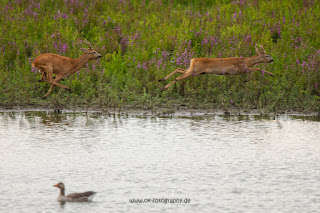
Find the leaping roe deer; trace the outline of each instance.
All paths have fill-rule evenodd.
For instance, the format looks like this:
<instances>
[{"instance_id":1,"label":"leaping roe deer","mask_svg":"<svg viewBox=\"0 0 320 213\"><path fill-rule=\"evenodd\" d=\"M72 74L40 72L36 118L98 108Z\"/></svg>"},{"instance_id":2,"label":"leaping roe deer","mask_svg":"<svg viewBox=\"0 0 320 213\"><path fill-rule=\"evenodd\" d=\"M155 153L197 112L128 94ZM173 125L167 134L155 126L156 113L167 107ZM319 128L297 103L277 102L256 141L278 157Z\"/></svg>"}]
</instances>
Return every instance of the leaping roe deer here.
<instances>
[{"instance_id":1,"label":"leaping roe deer","mask_svg":"<svg viewBox=\"0 0 320 213\"><path fill-rule=\"evenodd\" d=\"M249 73L249 80L252 72L259 71L267 74L273 77L275 76L271 72L265 71L259 68L249 68L255 65L261 63L269 63L273 62L272 57L265 52L264 48L260 44L260 50L256 44L255 48L257 55L250 57L242 57L220 58L197 58L191 59L190 66L188 69L184 70L179 68L174 71L164 78L158 81L164 81L172 76L177 73L183 74L174 79L173 81L161 89L165 90L176 82L191 76L198 76L202 74L230 75L237 75L245 73Z\"/></svg>"},{"instance_id":2,"label":"leaping roe deer","mask_svg":"<svg viewBox=\"0 0 320 213\"><path fill-rule=\"evenodd\" d=\"M38 68L40 73L42 74L40 81L43 82L47 82L50 84L52 84L49 90L44 97L48 96L55 86L59 86L65 89L71 90L70 88L59 83L62 79L73 74L80 69L85 66L86 63L90 60L96 60L102 57L97 51L92 48L90 43L85 40L85 42L90 47L87 49L80 49L84 52L79 58L75 59L50 53L41 54L33 61L32 66ZM57 75L53 78L53 74Z\"/></svg>"}]
</instances>

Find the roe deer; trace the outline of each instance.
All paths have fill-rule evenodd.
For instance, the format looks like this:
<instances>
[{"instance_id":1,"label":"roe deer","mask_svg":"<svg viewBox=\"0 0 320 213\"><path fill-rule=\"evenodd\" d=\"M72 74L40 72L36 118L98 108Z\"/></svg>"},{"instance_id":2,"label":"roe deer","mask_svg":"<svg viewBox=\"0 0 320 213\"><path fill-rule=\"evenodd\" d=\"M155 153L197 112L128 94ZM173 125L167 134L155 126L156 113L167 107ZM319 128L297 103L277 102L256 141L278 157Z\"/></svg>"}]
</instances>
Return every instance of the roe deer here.
<instances>
[{"instance_id":1,"label":"roe deer","mask_svg":"<svg viewBox=\"0 0 320 213\"><path fill-rule=\"evenodd\" d=\"M85 66L86 63L90 60L98 60L102 56L92 48L90 43L85 40L85 42L90 47L87 49L81 49L84 53L79 58L75 59L50 53L41 54L33 61L32 66L38 68L40 73L42 73L41 79L39 81L43 82L47 82L50 84L52 84L49 90L44 96L44 97L48 96L55 86L59 86L65 89L72 90L68 87L60 84L59 83L62 79L73 74L80 69ZM53 74L57 75L53 78Z\"/></svg>"},{"instance_id":2,"label":"roe deer","mask_svg":"<svg viewBox=\"0 0 320 213\"><path fill-rule=\"evenodd\" d=\"M190 66L187 70L184 70L179 68L174 71L168 75L164 78L158 81L165 81L173 75L177 73L183 74L174 79L173 81L161 89L166 90L177 81L187 78L191 76L198 76L202 74L230 75L238 75L244 73L249 73L250 77L252 72L259 71L266 73L271 76L274 77L274 76L271 72L265 71L259 68L249 68L254 65L260 63L269 63L273 62L272 57L266 53L263 47L259 45L261 49L259 50L256 44L255 48L257 55L250 57L242 57L220 58L195 58L191 59Z\"/></svg>"}]
</instances>

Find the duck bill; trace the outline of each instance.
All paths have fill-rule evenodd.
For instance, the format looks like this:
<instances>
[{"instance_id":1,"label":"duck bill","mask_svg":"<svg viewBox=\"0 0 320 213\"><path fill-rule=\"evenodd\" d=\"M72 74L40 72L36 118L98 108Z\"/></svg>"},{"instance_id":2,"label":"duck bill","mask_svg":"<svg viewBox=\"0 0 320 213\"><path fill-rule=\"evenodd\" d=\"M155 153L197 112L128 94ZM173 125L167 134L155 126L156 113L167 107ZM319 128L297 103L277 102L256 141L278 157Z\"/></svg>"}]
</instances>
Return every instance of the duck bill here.
<instances>
[{"instance_id":1,"label":"duck bill","mask_svg":"<svg viewBox=\"0 0 320 213\"><path fill-rule=\"evenodd\" d=\"M58 184L54 185L52 186L54 187L58 187Z\"/></svg>"}]
</instances>

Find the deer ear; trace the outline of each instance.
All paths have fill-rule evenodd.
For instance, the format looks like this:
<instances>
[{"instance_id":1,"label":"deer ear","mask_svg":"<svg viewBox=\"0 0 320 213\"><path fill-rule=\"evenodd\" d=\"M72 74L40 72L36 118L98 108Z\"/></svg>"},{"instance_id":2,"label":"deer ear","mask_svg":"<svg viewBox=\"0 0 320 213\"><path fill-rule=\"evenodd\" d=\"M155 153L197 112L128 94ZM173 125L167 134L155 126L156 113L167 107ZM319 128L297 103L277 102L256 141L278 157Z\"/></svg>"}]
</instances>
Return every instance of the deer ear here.
<instances>
[{"instance_id":1,"label":"deer ear","mask_svg":"<svg viewBox=\"0 0 320 213\"><path fill-rule=\"evenodd\" d=\"M86 52L86 49L80 48L81 51Z\"/></svg>"}]
</instances>

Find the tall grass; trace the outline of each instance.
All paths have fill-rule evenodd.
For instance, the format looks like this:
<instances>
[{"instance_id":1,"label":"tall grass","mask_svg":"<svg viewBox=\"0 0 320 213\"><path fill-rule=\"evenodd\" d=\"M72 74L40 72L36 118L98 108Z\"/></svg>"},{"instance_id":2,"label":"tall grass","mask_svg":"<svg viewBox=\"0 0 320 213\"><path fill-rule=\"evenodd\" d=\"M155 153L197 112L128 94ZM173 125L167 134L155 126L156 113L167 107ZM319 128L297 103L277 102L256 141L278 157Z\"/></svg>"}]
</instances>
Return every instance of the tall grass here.
<instances>
[{"instance_id":1,"label":"tall grass","mask_svg":"<svg viewBox=\"0 0 320 213\"><path fill-rule=\"evenodd\" d=\"M170 107L174 104L182 104L192 108L225 108L232 107L250 110L276 111L291 110L320 112L320 3L316 0L233 0L196 0L192 1L176 0L54 0L17 0L13 1L5 0L0 2L1 13L0 20L0 106L26 105L47 106L120 107L125 106L151 108L156 107ZM230 57L251 56L255 54L254 45L260 43L275 60L273 64L258 66L273 73L275 78L257 73L250 82L245 83L246 76L227 76L205 75L178 82L166 92L159 92L164 83L156 81L178 68L187 68L192 57ZM100 60L91 62L74 75L61 82L72 89L71 94L57 87L47 99L42 98L49 88L49 84L37 82L41 75L30 65L38 54L50 52L74 58L81 56L81 47L85 47L81 40L88 39L103 56Z\"/></svg>"}]
</instances>

